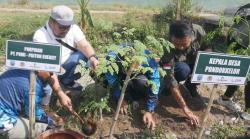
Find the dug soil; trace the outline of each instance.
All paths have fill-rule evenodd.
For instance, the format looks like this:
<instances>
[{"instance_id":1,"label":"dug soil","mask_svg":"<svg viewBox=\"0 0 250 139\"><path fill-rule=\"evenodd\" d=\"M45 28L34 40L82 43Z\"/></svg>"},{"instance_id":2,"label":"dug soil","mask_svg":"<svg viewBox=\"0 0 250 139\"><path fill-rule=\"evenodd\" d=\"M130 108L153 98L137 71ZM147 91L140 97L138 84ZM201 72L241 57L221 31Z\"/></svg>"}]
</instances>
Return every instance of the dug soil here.
<instances>
[{"instance_id":1,"label":"dug soil","mask_svg":"<svg viewBox=\"0 0 250 139\"><path fill-rule=\"evenodd\" d=\"M191 126L188 120L182 110L172 96L160 95L159 98L158 104L154 113L153 113L157 126L157 128L152 132L148 130L142 121L142 114L145 107L145 101L143 100L139 102L140 106L139 108L134 110L131 105L128 115L122 115L120 114L118 119L114 133L114 137L122 139L132 138L136 139L141 138L151 137L167 138L172 137L180 139L189 139L196 137L200 129L200 125L196 127ZM190 108L200 119L200 121L203 119L204 115L213 85L205 85L201 84L198 88L201 97L192 98L187 91L183 86L180 87L186 102ZM213 124L220 122L230 122L232 118L237 117L237 114L233 113L229 110L224 107L214 103L211 109L211 113L208 118L205 131L209 129ZM97 121L98 125L97 133L90 138L107 138L109 134L110 129L115 111L116 106L112 106L111 112L104 112L102 121L99 120ZM215 99L216 99L225 92L227 86L219 86L216 88ZM83 100L76 100L79 101L85 101ZM211 135L207 135L208 137Z\"/></svg>"},{"instance_id":2,"label":"dug soil","mask_svg":"<svg viewBox=\"0 0 250 139\"><path fill-rule=\"evenodd\" d=\"M120 114L118 119L114 133L114 137L123 139L128 138L143 138L150 137L152 134L161 138L167 138L171 136L175 138L183 139L187 139L191 138L196 137L200 129L200 126L196 127L192 127L189 123L185 115L171 95L170 96L160 95L159 99L158 104L154 113L153 113L157 126L156 130L154 132L148 131L142 121L142 116L143 110L145 106L144 101L139 102L140 106L138 109L134 110L131 108L128 115L122 115ZM201 97L196 98L192 98L188 93L184 87L181 87L183 94L185 100L192 111L201 119L203 118L205 111L213 85L206 85L202 84L198 86L198 89ZM223 121L230 121L233 117L237 117L237 115L224 107L214 103L211 109L211 113L207 121L206 130L213 124ZM103 121L97 120L98 128L96 134L89 138L107 138L108 136L111 125L115 111L115 105L110 112L103 112ZM80 130L76 128L76 123L68 123L67 118L71 114L66 113L60 116L64 119L64 124L66 124L68 128L74 129L80 132ZM226 86L219 86L215 89L216 91L216 99L225 92ZM72 97L72 102L77 102L84 101L81 97ZM0 73L7 69L2 65L1 66ZM1 62L3 63L4 58L1 57ZM69 92L74 93L74 92L68 90L64 92ZM53 107L55 112L57 111L54 105ZM84 83L87 79L82 79Z\"/></svg>"}]
</instances>

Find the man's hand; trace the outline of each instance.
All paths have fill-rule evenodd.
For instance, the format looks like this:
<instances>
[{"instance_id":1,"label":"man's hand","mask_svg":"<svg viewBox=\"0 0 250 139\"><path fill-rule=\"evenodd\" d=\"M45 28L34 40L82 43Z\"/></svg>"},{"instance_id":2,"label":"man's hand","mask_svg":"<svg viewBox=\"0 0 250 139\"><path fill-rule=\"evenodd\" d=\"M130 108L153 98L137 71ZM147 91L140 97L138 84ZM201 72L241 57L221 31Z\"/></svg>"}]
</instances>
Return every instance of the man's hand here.
<instances>
[{"instance_id":1,"label":"man's hand","mask_svg":"<svg viewBox=\"0 0 250 139\"><path fill-rule=\"evenodd\" d=\"M120 112L122 114L127 114L128 112L128 104L124 99L121 105Z\"/></svg>"},{"instance_id":2,"label":"man's hand","mask_svg":"<svg viewBox=\"0 0 250 139\"><path fill-rule=\"evenodd\" d=\"M188 107L184 107L183 110L186 115L190 121L190 122L192 126L196 126L199 125L199 118L191 112L189 108Z\"/></svg>"},{"instance_id":3,"label":"man's hand","mask_svg":"<svg viewBox=\"0 0 250 139\"><path fill-rule=\"evenodd\" d=\"M161 59L158 57L156 58L154 58L156 63L159 63Z\"/></svg>"},{"instance_id":4,"label":"man's hand","mask_svg":"<svg viewBox=\"0 0 250 139\"><path fill-rule=\"evenodd\" d=\"M95 52L93 48L89 42L90 41L85 40L87 39L83 39L79 41L78 41L77 45L77 49L84 55L87 57L90 63L91 68L93 68L93 70L96 70L98 67L99 62L95 55Z\"/></svg>"},{"instance_id":5,"label":"man's hand","mask_svg":"<svg viewBox=\"0 0 250 139\"><path fill-rule=\"evenodd\" d=\"M60 91L58 94L59 100L61 105L69 111L71 112L73 110L71 100L63 91Z\"/></svg>"},{"instance_id":6,"label":"man's hand","mask_svg":"<svg viewBox=\"0 0 250 139\"><path fill-rule=\"evenodd\" d=\"M88 60L90 60L91 67L95 72L97 70L99 63L98 59L96 57L92 57Z\"/></svg>"},{"instance_id":7,"label":"man's hand","mask_svg":"<svg viewBox=\"0 0 250 139\"><path fill-rule=\"evenodd\" d=\"M199 123L199 118L190 111L190 110L187 106L181 94L178 86L176 87L171 87L170 89L173 96L179 105L181 107L188 118L189 119L192 126L197 126Z\"/></svg>"},{"instance_id":8,"label":"man's hand","mask_svg":"<svg viewBox=\"0 0 250 139\"><path fill-rule=\"evenodd\" d=\"M152 113L148 112L145 112L143 116L143 121L145 125L146 123L147 128L152 129L150 130L154 130L156 126L155 122L153 118Z\"/></svg>"}]
</instances>

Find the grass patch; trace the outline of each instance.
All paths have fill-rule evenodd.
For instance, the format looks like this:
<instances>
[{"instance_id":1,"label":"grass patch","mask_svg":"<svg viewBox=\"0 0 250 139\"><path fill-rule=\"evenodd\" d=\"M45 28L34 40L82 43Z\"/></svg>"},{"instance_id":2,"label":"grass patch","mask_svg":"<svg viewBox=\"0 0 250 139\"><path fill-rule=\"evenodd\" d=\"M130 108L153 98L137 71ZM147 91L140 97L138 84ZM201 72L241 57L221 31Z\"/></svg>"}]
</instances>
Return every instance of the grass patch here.
<instances>
[{"instance_id":1,"label":"grass patch","mask_svg":"<svg viewBox=\"0 0 250 139\"><path fill-rule=\"evenodd\" d=\"M137 10L143 12L148 12L161 9L159 8L161 7L144 7L132 5L114 4L94 4L90 3L89 8L89 10L96 10L105 11L103 10L112 11L132 11ZM10 3L1 4L0 7L3 8L14 8L31 9L50 9L54 6L59 4L48 3L44 3L30 2L27 4L20 4L14 3L8 2ZM77 3L73 4L64 4L70 7L75 10L79 10L79 7Z\"/></svg>"},{"instance_id":2,"label":"grass patch","mask_svg":"<svg viewBox=\"0 0 250 139\"><path fill-rule=\"evenodd\" d=\"M246 131L245 127L243 123L239 123L235 124L223 124L225 125L216 124L212 126L211 135L211 139L222 139L239 138L243 138L245 135Z\"/></svg>"},{"instance_id":3,"label":"grass patch","mask_svg":"<svg viewBox=\"0 0 250 139\"><path fill-rule=\"evenodd\" d=\"M2 52L4 52L5 44L6 40L10 39L17 40L24 40L31 41L32 39L33 34L35 31L36 30L44 24L48 17L47 18L47 14L35 14L24 12L1 12L0 15L0 51Z\"/></svg>"},{"instance_id":4,"label":"grass patch","mask_svg":"<svg viewBox=\"0 0 250 139\"><path fill-rule=\"evenodd\" d=\"M153 15L154 17L155 11L146 9L129 7L128 10L125 5L124 11L125 9L130 12L118 13L97 13L95 12L91 13L95 27L87 30L86 35L93 46L96 48L105 43L112 43L112 32L120 31L122 27L135 28L137 31L137 36L140 40L147 35L154 35L156 31L153 27L152 20ZM15 40L21 40L32 41L33 33L38 29L43 26L48 19L48 14L51 10L49 9L38 12L20 12L15 11L15 12L2 11L0 14L0 56L2 51L4 53L5 44L6 40L10 39ZM74 8L76 17L76 21L80 21L80 20L79 7L75 6ZM28 8L35 8L37 6L33 5ZM39 10L42 7L38 7ZM26 8L27 5L23 7ZM105 8L101 10L106 10ZM16 6L19 8L19 5Z\"/></svg>"}]
</instances>

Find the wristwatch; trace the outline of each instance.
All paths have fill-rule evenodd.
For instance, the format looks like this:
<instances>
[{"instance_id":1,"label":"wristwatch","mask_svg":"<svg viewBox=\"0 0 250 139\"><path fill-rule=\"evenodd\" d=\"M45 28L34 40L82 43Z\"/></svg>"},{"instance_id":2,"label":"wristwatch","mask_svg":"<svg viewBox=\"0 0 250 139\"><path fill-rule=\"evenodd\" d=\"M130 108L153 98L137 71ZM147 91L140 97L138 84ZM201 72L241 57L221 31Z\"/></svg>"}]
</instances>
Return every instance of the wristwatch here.
<instances>
[{"instance_id":1,"label":"wristwatch","mask_svg":"<svg viewBox=\"0 0 250 139\"><path fill-rule=\"evenodd\" d=\"M98 58L95 54L91 54L93 55L89 56L88 60L89 60L93 57L95 57L97 60Z\"/></svg>"}]
</instances>

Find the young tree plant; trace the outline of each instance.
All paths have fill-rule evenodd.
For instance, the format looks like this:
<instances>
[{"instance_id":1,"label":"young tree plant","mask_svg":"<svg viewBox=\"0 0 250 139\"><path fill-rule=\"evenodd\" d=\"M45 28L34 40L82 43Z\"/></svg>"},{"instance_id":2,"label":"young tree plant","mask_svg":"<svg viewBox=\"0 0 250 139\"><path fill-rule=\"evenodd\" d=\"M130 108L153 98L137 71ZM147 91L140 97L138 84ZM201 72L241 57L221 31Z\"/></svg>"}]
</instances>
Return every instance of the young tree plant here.
<instances>
[{"instance_id":1,"label":"young tree plant","mask_svg":"<svg viewBox=\"0 0 250 139\"><path fill-rule=\"evenodd\" d=\"M108 104L109 93L105 90L101 90L97 89L99 86L99 84L97 82L93 85L90 84L91 81L94 81L90 78L88 81L86 76L88 76L94 71L92 71L88 68L87 67L87 63L83 61L80 61L80 65L79 63L76 68L75 73L80 73L81 75L81 77L85 77L85 83L91 85L87 86L82 94L84 101L82 101L79 103L78 104L78 113L91 113L95 119L98 115L98 111L99 112L103 110L110 111L110 108ZM101 120L102 118L102 114L101 112L99 116ZM95 81L97 80L95 79L94 79Z\"/></svg>"},{"instance_id":2,"label":"young tree plant","mask_svg":"<svg viewBox=\"0 0 250 139\"><path fill-rule=\"evenodd\" d=\"M149 35L144 43L140 41L136 40L133 40L133 34L135 30L131 29L123 28L123 31L120 33L115 32L114 34L114 38L116 39L117 44L113 44L106 46L108 54L110 52L111 52L115 53L116 57L116 58L111 57L107 59L107 58L103 57L99 58L100 64L100 65L97 71L97 76L100 77L101 75L109 73L110 74L118 74L120 69L121 70L125 73L126 73L126 77L121 88L120 86L121 90L120 98L119 98L116 110L110 130L109 135L110 138L112 138L114 130L119 114L119 113L124 97L127 86L130 80L135 79L138 74L144 74L148 72L152 72L154 70L148 66L140 66L143 65L149 65L147 58L152 58L159 57L162 53L163 55L163 47L170 51L170 47L173 47L173 45L167 41L162 38L158 39L156 39ZM152 52L156 52L158 53L150 54L148 55L144 53L145 51L146 50L151 50ZM152 87L152 89L156 88L149 80L148 84ZM120 63L121 67L119 68L117 63ZM164 75L164 71L162 70L162 74ZM119 44L123 42L123 43L124 44L120 45Z\"/></svg>"}]
</instances>

